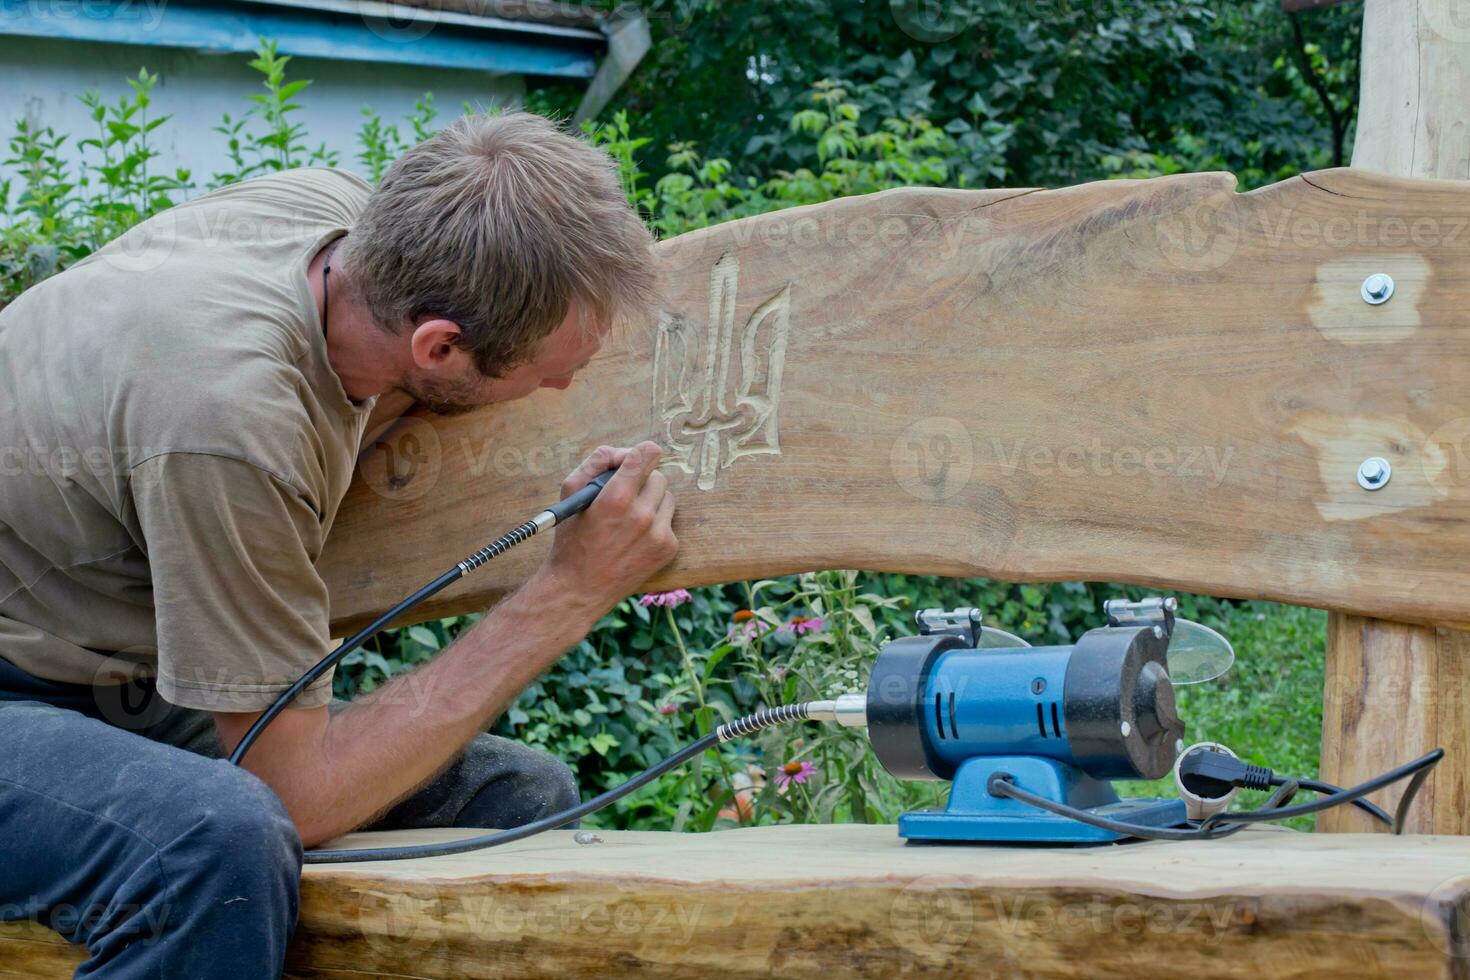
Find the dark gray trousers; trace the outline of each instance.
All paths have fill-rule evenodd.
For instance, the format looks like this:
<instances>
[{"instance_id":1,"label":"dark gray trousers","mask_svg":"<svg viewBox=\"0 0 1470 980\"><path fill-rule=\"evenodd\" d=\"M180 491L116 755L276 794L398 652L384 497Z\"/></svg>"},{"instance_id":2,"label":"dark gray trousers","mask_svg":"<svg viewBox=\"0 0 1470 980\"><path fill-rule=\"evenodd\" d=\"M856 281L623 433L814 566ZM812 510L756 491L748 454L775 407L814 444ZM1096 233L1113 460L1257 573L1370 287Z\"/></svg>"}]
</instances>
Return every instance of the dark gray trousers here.
<instances>
[{"instance_id":1,"label":"dark gray trousers","mask_svg":"<svg viewBox=\"0 0 1470 980\"><path fill-rule=\"evenodd\" d=\"M258 778L223 761L209 715L163 703L145 684L114 690L57 684L32 677L0 659L0 920L35 918L89 951L76 977L139 980L278 978L297 914L301 842L277 796ZM495 736L480 735L457 760L419 792L393 807L372 829L435 827L514 827L576 804L580 795L566 765L541 752Z\"/></svg>"}]
</instances>

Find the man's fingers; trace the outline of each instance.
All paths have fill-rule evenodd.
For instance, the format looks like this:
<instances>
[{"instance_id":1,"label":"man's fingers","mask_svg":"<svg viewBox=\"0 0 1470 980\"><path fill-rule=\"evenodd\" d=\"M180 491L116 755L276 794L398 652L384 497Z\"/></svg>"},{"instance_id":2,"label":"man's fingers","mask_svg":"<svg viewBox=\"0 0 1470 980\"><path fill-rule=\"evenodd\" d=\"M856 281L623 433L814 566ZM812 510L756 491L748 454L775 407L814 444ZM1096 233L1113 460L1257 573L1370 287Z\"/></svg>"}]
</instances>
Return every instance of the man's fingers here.
<instances>
[{"instance_id":1,"label":"man's fingers","mask_svg":"<svg viewBox=\"0 0 1470 980\"><path fill-rule=\"evenodd\" d=\"M637 505L646 506L651 514L656 511L668 489L668 480L667 475L655 468L648 476L637 498Z\"/></svg>"},{"instance_id":2,"label":"man's fingers","mask_svg":"<svg viewBox=\"0 0 1470 980\"><path fill-rule=\"evenodd\" d=\"M657 528L671 523L676 507L674 495L670 492L665 490L657 510L654 524Z\"/></svg>"},{"instance_id":3,"label":"man's fingers","mask_svg":"<svg viewBox=\"0 0 1470 980\"><path fill-rule=\"evenodd\" d=\"M645 441L628 450L616 473L609 481L593 505L603 510L623 510L632 505L639 495L650 474L655 471L661 457L661 450L656 443Z\"/></svg>"},{"instance_id":4,"label":"man's fingers","mask_svg":"<svg viewBox=\"0 0 1470 980\"><path fill-rule=\"evenodd\" d=\"M603 445L594 450L561 484L561 497L564 498L582 489L596 476L609 469L621 466L630 452L629 448L622 448Z\"/></svg>"}]
</instances>

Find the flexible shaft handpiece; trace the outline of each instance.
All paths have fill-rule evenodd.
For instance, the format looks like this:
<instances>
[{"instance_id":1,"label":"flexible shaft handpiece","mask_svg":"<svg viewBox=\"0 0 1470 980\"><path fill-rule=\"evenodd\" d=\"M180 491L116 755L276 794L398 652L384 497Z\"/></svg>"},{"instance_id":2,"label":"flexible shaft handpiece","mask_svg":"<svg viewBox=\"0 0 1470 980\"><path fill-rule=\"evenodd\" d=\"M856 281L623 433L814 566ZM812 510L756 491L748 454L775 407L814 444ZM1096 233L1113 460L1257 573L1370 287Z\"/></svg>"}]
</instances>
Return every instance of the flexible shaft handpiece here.
<instances>
[{"instance_id":1,"label":"flexible shaft handpiece","mask_svg":"<svg viewBox=\"0 0 1470 980\"><path fill-rule=\"evenodd\" d=\"M583 488L559 501L457 564L383 613L304 673L261 714L236 746L230 757L230 763L238 765L266 727L302 692L370 638L404 613L489 561L542 530L556 525L587 508L595 499L616 471L609 469L595 477Z\"/></svg>"},{"instance_id":2,"label":"flexible shaft handpiece","mask_svg":"<svg viewBox=\"0 0 1470 980\"><path fill-rule=\"evenodd\" d=\"M616 469L609 469L593 478L586 486L542 511L533 518L503 535L457 564L460 576L468 574L487 562L545 529L553 527L585 509L593 502L612 476L616 473Z\"/></svg>"}]
</instances>

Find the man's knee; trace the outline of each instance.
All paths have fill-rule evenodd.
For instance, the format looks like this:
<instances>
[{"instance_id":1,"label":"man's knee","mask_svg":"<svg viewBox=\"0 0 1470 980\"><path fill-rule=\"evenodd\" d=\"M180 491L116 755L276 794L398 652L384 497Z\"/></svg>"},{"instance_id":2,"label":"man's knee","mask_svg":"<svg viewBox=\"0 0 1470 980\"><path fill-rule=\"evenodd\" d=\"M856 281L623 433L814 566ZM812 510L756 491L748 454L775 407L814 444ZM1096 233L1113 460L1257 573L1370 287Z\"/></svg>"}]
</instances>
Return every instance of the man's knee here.
<instances>
[{"instance_id":1,"label":"man's knee","mask_svg":"<svg viewBox=\"0 0 1470 980\"><path fill-rule=\"evenodd\" d=\"M244 852L269 865L272 870L299 875L302 847L296 828L279 797L261 779L224 761L212 761L207 765L216 771L218 780L202 795L197 813L201 837L208 845L232 852Z\"/></svg>"},{"instance_id":2,"label":"man's knee","mask_svg":"<svg viewBox=\"0 0 1470 980\"><path fill-rule=\"evenodd\" d=\"M476 738L466 750L465 773L478 784L457 823L462 826L514 827L554 814L579 804L580 795L574 774L567 764L548 753L497 736L483 735Z\"/></svg>"},{"instance_id":3,"label":"man's knee","mask_svg":"<svg viewBox=\"0 0 1470 980\"><path fill-rule=\"evenodd\" d=\"M532 749L526 749L525 779L531 795L543 801L543 817L575 806L580 802L580 795L574 772L565 762L547 753Z\"/></svg>"},{"instance_id":4,"label":"man's knee","mask_svg":"<svg viewBox=\"0 0 1470 980\"><path fill-rule=\"evenodd\" d=\"M84 974L143 975L215 977L227 975L229 963L260 976L278 976L298 913L301 846L295 827L275 793L253 775L221 761L209 761L177 750L180 757L175 768L157 773L153 783L137 791L152 801L152 817L129 837L138 844L132 861L111 870L114 878L105 892L106 906L118 913L87 922L68 938L85 943L92 954Z\"/></svg>"},{"instance_id":5,"label":"man's knee","mask_svg":"<svg viewBox=\"0 0 1470 980\"><path fill-rule=\"evenodd\" d=\"M460 756L424 788L401 802L370 828L379 830L435 827L514 828L575 806L580 800L575 778L566 764L546 753L495 735L481 734L468 744Z\"/></svg>"},{"instance_id":6,"label":"man's knee","mask_svg":"<svg viewBox=\"0 0 1470 980\"><path fill-rule=\"evenodd\" d=\"M295 827L277 795L258 778L221 760L205 763L213 771L197 787L197 796L178 816L185 829L162 848L160 857L176 881L187 878L187 887L208 901L248 903L257 907L238 911L253 916L263 915L289 930L297 912L302 846Z\"/></svg>"}]
</instances>

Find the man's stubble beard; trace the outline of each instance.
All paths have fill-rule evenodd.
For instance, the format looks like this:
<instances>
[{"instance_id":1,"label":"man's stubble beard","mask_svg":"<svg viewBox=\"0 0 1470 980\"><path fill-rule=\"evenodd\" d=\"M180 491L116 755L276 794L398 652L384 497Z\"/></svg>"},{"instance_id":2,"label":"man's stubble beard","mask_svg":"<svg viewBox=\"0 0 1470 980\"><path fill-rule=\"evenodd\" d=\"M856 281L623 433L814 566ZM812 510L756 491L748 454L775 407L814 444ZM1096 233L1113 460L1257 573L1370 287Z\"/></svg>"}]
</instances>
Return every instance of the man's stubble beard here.
<instances>
[{"instance_id":1,"label":"man's stubble beard","mask_svg":"<svg viewBox=\"0 0 1470 980\"><path fill-rule=\"evenodd\" d=\"M488 405L483 388L485 380L482 376L470 378L447 379L410 374L403 377L398 386L437 415L444 416L462 415Z\"/></svg>"}]
</instances>

